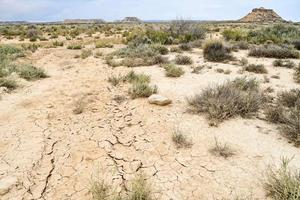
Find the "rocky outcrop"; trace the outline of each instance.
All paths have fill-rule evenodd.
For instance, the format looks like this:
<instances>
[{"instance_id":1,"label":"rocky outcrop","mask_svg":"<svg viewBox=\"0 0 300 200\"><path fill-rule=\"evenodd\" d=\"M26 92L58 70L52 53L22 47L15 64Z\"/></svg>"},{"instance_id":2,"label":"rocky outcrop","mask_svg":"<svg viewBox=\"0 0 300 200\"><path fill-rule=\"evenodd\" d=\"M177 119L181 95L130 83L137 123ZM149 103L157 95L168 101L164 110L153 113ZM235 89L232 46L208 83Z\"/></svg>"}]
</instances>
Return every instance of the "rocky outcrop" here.
<instances>
[{"instance_id":1,"label":"rocky outcrop","mask_svg":"<svg viewBox=\"0 0 300 200\"><path fill-rule=\"evenodd\" d=\"M143 21L139 19L140 18L134 17L126 17L120 22L127 23L140 23Z\"/></svg>"},{"instance_id":2,"label":"rocky outcrop","mask_svg":"<svg viewBox=\"0 0 300 200\"><path fill-rule=\"evenodd\" d=\"M266 9L262 7L261 8L257 8L253 9L251 13L250 13L246 16L239 20L242 22L277 22L284 21L274 10L270 9Z\"/></svg>"}]
</instances>

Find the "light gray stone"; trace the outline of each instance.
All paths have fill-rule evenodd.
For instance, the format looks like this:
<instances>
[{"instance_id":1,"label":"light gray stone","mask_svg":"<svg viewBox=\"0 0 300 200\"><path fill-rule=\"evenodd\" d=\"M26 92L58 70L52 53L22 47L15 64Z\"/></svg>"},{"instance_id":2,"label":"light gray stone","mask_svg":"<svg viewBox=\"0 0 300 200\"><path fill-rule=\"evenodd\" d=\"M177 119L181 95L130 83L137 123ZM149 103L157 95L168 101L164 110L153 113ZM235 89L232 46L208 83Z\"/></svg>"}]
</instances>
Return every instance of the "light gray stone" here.
<instances>
[{"instance_id":1,"label":"light gray stone","mask_svg":"<svg viewBox=\"0 0 300 200\"><path fill-rule=\"evenodd\" d=\"M171 104L172 102L171 100L163 96L156 94L151 95L148 99L149 103L152 104L163 106L165 106Z\"/></svg>"}]
</instances>

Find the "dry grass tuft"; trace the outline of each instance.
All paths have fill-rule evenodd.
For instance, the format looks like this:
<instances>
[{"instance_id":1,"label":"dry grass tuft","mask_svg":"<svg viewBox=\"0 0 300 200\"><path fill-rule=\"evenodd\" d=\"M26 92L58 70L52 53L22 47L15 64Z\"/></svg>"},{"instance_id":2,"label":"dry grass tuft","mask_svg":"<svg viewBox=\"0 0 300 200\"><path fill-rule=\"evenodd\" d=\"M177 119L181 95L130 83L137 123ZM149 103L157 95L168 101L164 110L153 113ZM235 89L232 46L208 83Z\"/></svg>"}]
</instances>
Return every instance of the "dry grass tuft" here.
<instances>
[{"instance_id":1,"label":"dry grass tuft","mask_svg":"<svg viewBox=\"0 0 300 200\"><path fill-rule=\"evenodd\" d=\"M190 148L192 146L192 142L189 140L188 140L186 136L182 134L182 132L176 129L173 133L172 137L172 141L173 141L177 149L184 148Z\"/></svg>"},{"instance_id":2,"label":"dry grass tuft","mask_svg":"<svg viewBox=\"0 0 300 200\"><path fill-rule=\"evenodd\" d=\"M215 146L210 149L209 148L209 152L216 156L225 158L226 159L233 156L234 154L235 156L235 152L229 145L225 143L226 144L221 144L217 139L216 137L215 139Z\"/></svg>"},{"instance_id":3,"label":"dry grass tuft","mask_svg":"<svg viewBox=\"0 0 300 200\"><path fill-rule=\"evenodd\" d=\"M267 196L275 200L299 200L300 198L300 171L298 170L293 170L289 168L289 164L291 160L283 157L282 162L280 168L278 168L270 167L267 172L267 179L264 184L264 187L267 193Z\"/></svg>"}]
</instances>

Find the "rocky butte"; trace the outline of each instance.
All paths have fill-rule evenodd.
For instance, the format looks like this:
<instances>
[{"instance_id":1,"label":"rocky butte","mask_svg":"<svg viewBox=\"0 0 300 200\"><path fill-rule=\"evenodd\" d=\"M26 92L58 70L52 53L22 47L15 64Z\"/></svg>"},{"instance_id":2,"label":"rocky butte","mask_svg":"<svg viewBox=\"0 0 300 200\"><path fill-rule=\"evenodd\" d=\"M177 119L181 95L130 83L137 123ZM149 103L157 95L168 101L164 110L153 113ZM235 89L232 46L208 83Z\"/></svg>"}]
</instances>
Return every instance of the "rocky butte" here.
<instances>
[{"instance_id":1,"label":"rocky butte","mask_svg":"<svg viewBox=\"0 0 300 200\"><path fill-rule=\"evenodd\" d=\"M262 7L260 8L256 8L252 10L253 11L241 19L239 20L242 22L280 22L284 21L274 10L270 9L266 9Z\"/></svg>"}]
</instances>

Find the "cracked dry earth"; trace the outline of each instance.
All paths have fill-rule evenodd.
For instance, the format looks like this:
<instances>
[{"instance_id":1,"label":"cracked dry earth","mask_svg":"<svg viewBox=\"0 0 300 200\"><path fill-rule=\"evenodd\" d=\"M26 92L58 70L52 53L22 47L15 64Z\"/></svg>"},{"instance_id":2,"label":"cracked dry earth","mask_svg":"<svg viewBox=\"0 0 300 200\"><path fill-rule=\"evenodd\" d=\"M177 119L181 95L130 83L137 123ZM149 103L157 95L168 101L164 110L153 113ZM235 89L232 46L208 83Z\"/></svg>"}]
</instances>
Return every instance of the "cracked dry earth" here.
<instances>
[{"instance_id":1,"label":"cracked dry earth","mask_svg":"<svg viewBox=\"0 0 300 200\"><path fill-rule=\"evenodd\" d=\"M252 197L256 199L266 199L262 184L265 170L269 164L278 164L281 156L295 156L293 164L299 165L300 151L280 137L275 126L258 119L234 119L223 123L217 128L209 127L204 117L187 113L185 98L189 93L210 84L207 79L217 76L216 80L225 80L226 75L217 75L210 72L205 76L186 73L181 79L167 79L159 67L140 68L135 70L152 75L152 82L158 85L160 93L164 94L173 100L173 104L166 107L150 106L145 99L132 100L128 98L122 103L118 103L113 99L117 95L127 95L128 85L118 88L112 87L106 79L113 74L126 73L130 69L120 68L114 70L106 65L102 59L90 58L83 60L74 58L75 52L59 48L57 49L41 49L29 58L36 66L41 66L50 74L49 78L35 82L29 83L15 92L2 97L0 108L0 131L1 135L0 148L0 178L11 176L18 177L18 184L0 199L82 199L92 199L89 190L91 180L100 177L118 189L130 190L130 181L139 173L144 173L152 187L155 197L163 200L206 199L232 199L236 196ZM230 144L236 150L236 155L228 160L210 155L208 149L213 146L215 137L222 141ZM176 149L171 139L174 127L178 128L194 142L190 149ZM75 115L73 111L78 101L83 101L85 106L83 114Z\"/></svg>"}]
</instances>

